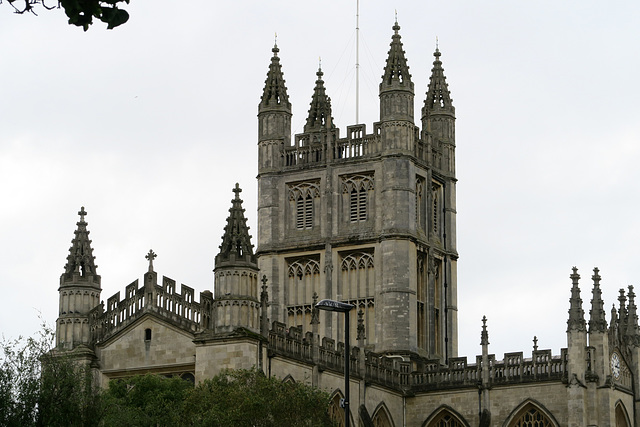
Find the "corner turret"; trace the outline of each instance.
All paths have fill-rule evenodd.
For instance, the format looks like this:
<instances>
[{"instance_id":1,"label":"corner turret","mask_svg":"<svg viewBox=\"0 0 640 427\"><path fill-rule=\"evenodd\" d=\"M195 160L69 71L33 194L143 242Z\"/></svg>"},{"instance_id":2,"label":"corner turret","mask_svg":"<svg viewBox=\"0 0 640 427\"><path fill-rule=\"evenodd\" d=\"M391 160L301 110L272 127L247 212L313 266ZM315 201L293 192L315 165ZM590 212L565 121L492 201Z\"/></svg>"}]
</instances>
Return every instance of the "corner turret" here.
<instances>
[{"instance_id":1,"label":"corner turret","mask_svg":"<svg viewBox=\"0 0 640 427\"><path fill-rule=\"evenodd\" d=\"M382 78L379 88L380 108L381 136L382 149L389 154L395 154L399 152L411 153L415 145L417 131L414 122L414 85L411 78L399 32L400 27L396 21L393 27L394 32Z\"/></svg>"},{"instance_id":2,"label":"corner turret","mask_svg":"<svg viewBox=\"0 0 640 427\"><path fill-rule=\"evenodd\" d=\"M273 54L267 75L263 92L258 108L258 125L259 165L259 173L273 171L279 167L282 149L291 144L291 120L292 112L278 54L279 50L276 43L272 50Z\"/></svg>"},{"instance_id":3,"label":"corner turret","mask_svg":"<svg viewBox=\"0 0 640 427\"><path fill-rule=\"evenodd\" d=\"M424 105L422 109L422 123L423 131L444 142L455 143L455 108L453 105L448 86L440 58L441 54L438 47L436 47L432 71Z\"/></svg>"},{"instance_id":4,"label":"corner turret","mask_svg":"<svg viewBox=\"0 0 640 427\"><path fill-rule=\"evenodd\" d=\"M568 406L573 409L569 414L569 425L586 425L586 408L584 407L587 373L587 332L580 294L579 282L580 276L576 267L573 267L570 277L572 281L569 315L567 333L567 337L568 347L567 351L568 397L569 397Z\"/></svg>"},{"instance_id":5,"label":"corner turret","mask_svg":"<svg viewBox=\"0 0 640 427\"><path fill-rule=\"evenodd\" d=\"M256 333L260 331L259 315L260 311L260 303L258 297L258 270L256 258L250 239L249 231L239 195L241 190L238 183L233 190L235 194L227 221L219 254L215 257L214 316L214 328L217 333L231 332L238 328L246 328Z\"/></svg>"},{"instance_id":6,"label":"corner turret","mask_svg":"<svg viewBox=\"0 0 640 427\"><path fill-rule=\"evenodd\" d=\"M70 350L81 344L90 344L89 311L99 304L101 289L101 277L97 275L93 252L85 218L87 213L82 206L78 214L80 218L77 226L64 270L60 278L59 297L59 315L56 325L56 346L61 349Z\"/></svg>"},{"instance_id":7,"label":"corner turret","mask_svg":"<svg viewBox=\"0 0 640 427\"><path fill-rule=\"evenodd\" d=\"M567 332L577 331L582 332L586 331L586 324L584 316L584 311L582 308L582 300L580 296L579 280L580 276L576 267L573 267L570 277L572 280L572 285L570 303L568 326Z\"/></svg>"},{"instance_id":8,"label":"corner turret","mask_svg":"<svg viewBox=\"0 0 640 427\"><path fill-rule=\"evenodd\" d=\"M593 277L592 275L593 284L590 315L588 326L589 345L592 349L592 358L593 362L592 371L592 378L598 381L598 385L604 385L607 378L610 374L609 364L607 362L609 358L609 342L607 332L607 324L605 311L601 293L599 269L597 267L593 269Z\"/></svg>"},{"instance_id":9,"label":"corner turret","mask_svg":"<svg viewBox=\"0 0 640 427\"><path fill-rule=\"evenodd\" d=\"M317 78L306 123L304 127L304 132L306 133L330 129L334 129L333 119L331 109L331 99L326 95L326 91L322 77L323 73L320 66L316 74Z\"/></svg>"},{"instance_id":10,"label":"corner turret","mask_svg":"<svg viewBox=\"0 0 640 427\"><path fill-rule=\"evenodd\" d=\"M380 121L385 121L398 120L414 122L414 85L412 81L399 32L400 29L397 20L392 28L394 32L382 78L379 88L380 104Z\"/></svg>"}]
</instances>

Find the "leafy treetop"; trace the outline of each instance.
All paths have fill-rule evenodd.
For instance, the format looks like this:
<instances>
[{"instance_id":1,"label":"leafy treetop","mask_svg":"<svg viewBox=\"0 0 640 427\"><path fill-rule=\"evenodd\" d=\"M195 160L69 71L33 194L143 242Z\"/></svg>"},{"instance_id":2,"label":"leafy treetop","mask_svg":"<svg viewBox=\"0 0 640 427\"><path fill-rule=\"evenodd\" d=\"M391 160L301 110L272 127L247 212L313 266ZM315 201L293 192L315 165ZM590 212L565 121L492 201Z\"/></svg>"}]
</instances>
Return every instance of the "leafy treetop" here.
<instances>
[{"instance_id":1,"label":"leafy treetop","mask_svg":"<svg viewBox=\"0 0 640 427\"><path fill-rule=\"evenodd\" d=\"M81 27L86 31L93 22L93 17L106 23L108 29L112 29L127 22L129 18L128 12L117 7L123 3L129 4L129 0L59 0L57 5L50 6L46 4L46 0L6 0L14 9L16 13L22 14L26 12L36 13L36 9L38 5L47 10L57 8L63 8L69 20L69 24ZM4 0L0 0L0 5L3 1Z\"/></svg>"}]
</instances>

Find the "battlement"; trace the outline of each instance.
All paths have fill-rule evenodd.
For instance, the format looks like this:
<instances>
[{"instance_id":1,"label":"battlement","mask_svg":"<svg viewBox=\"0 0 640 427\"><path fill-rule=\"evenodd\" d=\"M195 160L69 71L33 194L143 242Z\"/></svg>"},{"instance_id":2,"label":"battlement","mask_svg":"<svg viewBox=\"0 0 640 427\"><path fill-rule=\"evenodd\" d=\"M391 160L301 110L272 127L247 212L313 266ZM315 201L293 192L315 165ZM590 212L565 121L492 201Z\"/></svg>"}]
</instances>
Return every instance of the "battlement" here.
<instances>
[{"instance_id":1,"label":"battlement","mask_svg":"<svg viewBox=\"0 0 640 427\"><path fill-rule=\"evenodd\" d=\"M362 359L359 347L350 347L350 373L355 378L364 378L366 381L400 390L424 391L466 387L477 388L481 382L483 366L481 356L476 356L476 363L469 364L466 357L450 358L447 365L438 361L411 356L387 355L366 351ZM503 360L496 360L494 353L488 356L489 381L492 385L526 383L545 381L567 381L567 368L568 362L567 349L562 349L560 356L552 356L551 350L533 350L531 358L525 358L523 352L505 353ZM314 359L314 341L312 332L307 332L303 335L301 329L297 327L287 328L284 323L273 322L269 335L269 350L271 355L287 357L312 365L317 364L321 370L331 370L342 374L344 370L344 343L337 343L332 339L324 337L318 345L318 357Z\"/></svg>"},{"instance_id":2,"label":"battlement","mask_svg":"<svg viewBox=\"0 0 640 427\"><path fill-rule=\"evenodd\" d=\"M286 169L342 163L357 159L373 158L379 156L384 150L381 138L383 123L377 121L373 126L373 133L367 134L365 124L352 125L347 127L347 135L344 139L339 137L339 129L335 129L325 132L314 132L295 134L293 145L284 147L283 158L283 167ZM413 145L410 149L411 153L419 160L437 169L443 169L443 143L427 134L426 142L420 136L420 128L412 125L414 134ZM391 122L383 125L397 125L397 123Z\"/></svg>"},{"instance_id":3,"label":"battlement","mask_svg":"<svg viewBox=\"0 0 640 427\"><path fill-rule=\"evenodd\" d=\"M209 322L210 313L203 313L204 305L210 310L213 297L210 291L200 292L200 302L195 301L193 288L182 284L180 293L176 292L176 281L163 276L162 281L162 286L151 284L140 286L137 279L125 288L125 297L121 301L119 292L107 299L106 310L103 302L90 312L91 343L104 341L126 327L146 313L154 313L178 327L193 332L199 331L204 323Z\"/></svg>"}]
</instances>

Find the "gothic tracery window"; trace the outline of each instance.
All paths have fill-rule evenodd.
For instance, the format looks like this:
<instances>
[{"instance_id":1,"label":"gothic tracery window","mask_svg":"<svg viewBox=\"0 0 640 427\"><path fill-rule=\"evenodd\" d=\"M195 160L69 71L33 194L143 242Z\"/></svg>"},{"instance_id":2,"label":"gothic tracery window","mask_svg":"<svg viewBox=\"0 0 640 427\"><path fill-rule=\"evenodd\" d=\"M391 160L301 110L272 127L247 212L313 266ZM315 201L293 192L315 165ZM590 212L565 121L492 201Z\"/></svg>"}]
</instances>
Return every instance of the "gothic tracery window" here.
<instances>
[{"instance_id":1,"label":"gothic tracery window","mask_svg":"<svg viewBox=\"0 0 640 427\"><path fill-rule=\"evenodd\" d=\"M364 317L365 334L368 342L375 342L375 319L374 315L375 273L374 252L370 249L340 253L340 270L338 284L335 293L341 301L346 301L357 306L357 310L352 310L350 317L351 332L352 336L356 337L357 317L357 311L363 309ZM337 328L337 340L343 339L342 335L343 329Z\"/></svg>"},{"instance_id":2,"label":"gothic tracery window","mask_svg":"<svg viewBox=\"0 0 640 427\"><path fill-rule=\"evenodd\" d=\"M330 417L334 422L336 427L344 427L344 409L341 407L340 402L343 396L339 393L335 393L330 402L328 411Z\"/></svg>"},{"instance_id":3,"label":"gothic tracery window","mask_svg":"<svg viewBox=\"0 0 640 427\"><path fill-rule=\"evenodd\" d=\"M342 192L346 197L345 204L348 208L347 215L351 223L367 221L370 215L371 204L370 193L373 189L373 174L359 174L355 175L342 176Z\"/></svg>"},{"instance_id":4,"label":"gothic tracery window","mask_svg":"<svg viewBox=\"0 0 640 427\"><path fill-rule=\"evenodd\" d=\"M536 406L531 403L527 403L517 414L509 425L509 427L553 427L555 426L547 416Z\"/></svg>"},{"instance_id":5,"label":"gothic tracery window","mask_svg":"<svg viewBox=\"0 0 640 427\"><path fill-rule=\"evenodd\" d=\"M376 411L372 418L372 422L374 427L393 427L393 423L390 415L385 407L382 404Z\"/></svg>"},{"instance_id":6,"label":"gothic tracery window","mask_svg":"<svg viewBox=\"0 0 640 427\"><path fill-rule=\"evenodd\" d=\"M427 427L464 427L463 423L453 414L448 410L444 409L432 420L428 423Z\"/></svg>"},{"instance_id":7,"label":"gothic tracery window","mask_svg":"<svg viewBox=\"0 0 640 427\"><path fill-rule=\"evenodd\" d=\"M291 258L287 260L287 268L288 274L286 293L286 301L288 313L288 326L303 326L304 329L310 324L312 311L313 294L319 292L320 288L320 259L319 255L311 255L303 257Z\"/></svg>"},{"instance_id":8,"label":"gothic tracery window","mask_svg":"<svg viewBox=\"0 0 640 427\"><path fill-rule=\"evenodd\" d=\"M299 230L308 230L314 227L316 213L314 208L315 200L320 197L319 180L314 181L293 183L288 184L289 199L292 204L294 227Z\"/></svg>"}]
</instances>

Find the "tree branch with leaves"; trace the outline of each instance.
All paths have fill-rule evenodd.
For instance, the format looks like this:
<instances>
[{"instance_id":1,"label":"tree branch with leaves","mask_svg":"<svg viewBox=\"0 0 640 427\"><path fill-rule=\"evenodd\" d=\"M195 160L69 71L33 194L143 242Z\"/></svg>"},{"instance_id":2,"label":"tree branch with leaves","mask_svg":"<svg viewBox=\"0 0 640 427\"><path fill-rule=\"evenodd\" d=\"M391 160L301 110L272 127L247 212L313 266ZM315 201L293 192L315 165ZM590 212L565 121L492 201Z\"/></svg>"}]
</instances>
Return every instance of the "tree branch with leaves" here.
<instances>
[{"instance_id":1,"label":"tree branch with leaves","mask_svg":"<svg viewBox=\"0 0 640 427\"><path fill-rule=\"evenodd\" d=\"M41 7L47 10L51 10L55 8L63 8L68 18L69 24L81 27L86 31L93 22L94 18L106 23L108 29L112 29L127 22L129 18L128 12L120 7L123 3L129 4L129 0L59 0L57 6L48 5L45 0L6 0L14 9L15 13L22 14L29 12L37 15L37 8ZM4 0L0 0L0 5L3 1Z\"/></svg>"}]
</instances>

